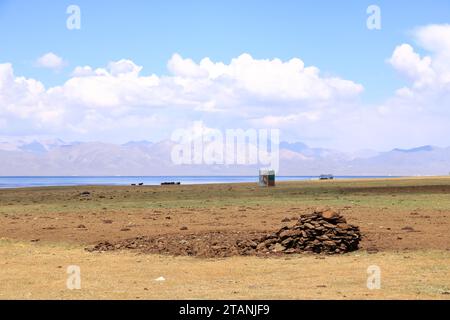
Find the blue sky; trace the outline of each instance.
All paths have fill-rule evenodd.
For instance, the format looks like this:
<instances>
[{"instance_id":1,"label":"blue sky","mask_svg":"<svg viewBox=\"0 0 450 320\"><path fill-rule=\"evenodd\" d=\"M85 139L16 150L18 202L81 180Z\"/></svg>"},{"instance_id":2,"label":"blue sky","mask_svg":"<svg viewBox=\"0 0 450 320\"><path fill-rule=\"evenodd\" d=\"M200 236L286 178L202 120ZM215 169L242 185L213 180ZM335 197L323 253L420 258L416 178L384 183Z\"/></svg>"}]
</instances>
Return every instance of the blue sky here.
<instances>
[{"instance_id":1,"label":"blue sky","mask_svg":"<svg viewBox=\"0 0 450 320\"><path fill-rule=\"evenodd\" d=\"M363 107L384 104L394 96L396 90L411 84L387 62L398 45L407 43L414 47L414 52L422 56L429 53L422 46L418 46L414 35L416 28L432 25L444 25L449 22L450 4L449 0L419 1L352 1L257 1L253 0L235 1L50 1L0 0L0 63L12 63L14 75L38 80L47 88L60 86L70 79L75 66L90 66L94 68L104 68L109 62L127 59L142 67L141 75L170 75L167 65L173 54L177 53L198 63L204 56L213 61L227 64L244 53L248 53L255 59L279 59L287 61L293 58L300 58L305 65L319 68L323 77L338 77L361 85L365 88L352 103L360 103ZM371 3L381 7L382 30L368 30L366 26L367 8ZM81 8L81 30L67 30L66 25L66 9L72 3ZM36 66L36 60L49 51L64 59L64 66L56 70ZM287 130L289 138L295 140L300 139L332 144L337 142L325 137L314 138L314 134L295 134ZM192 120L210 120L209 126L213 126L217 120L209 114L187 114L183 110L182 115ZM48 130L47 134L58 134L72 138L76 137L75 133L60 133L56 130ZM20 134L21 125L17 124L14 130L5 130L4 134ZM443 143L430 137L430 143ZM227 123L234 122L231 117Z\"/></svg>"},{"instance_id":2,"label":"blue sky","mask_svg":"<svg viewBox=\"0 0 450 320\"><path fill-rule=\"evenodd\" d=\"M55 85L64 82L71 69L58 73L33 67L33 61L42 54L51 51L63 57L72 66L83 65L102 66L110 61L127 58L144 67L144 72L167 73L166 63L175 51L196 61L209 56L212 60L228 62L245 51L256 58L273 58L288 59L299 56L307 65L317 65L322 71L357 81L366 87L364 97L369 101L379 101L391 93L402 81L385 62L397 44L406 41L410 30L416 26L449 21L450 2L445 0L425 1L363 1L359 0L337 1L264 1L258 0L232 1L98 1L46 1L2 0L0 6L0 37L3 43L0 49L0 62L13 62L16 74L40 79L47 85ZM382 11L382 30L371 31L366 28L366 9L371 4L378 4ZM82 9L82 30L72 31L65 27L67 16L66 9L69 4L76 4Z\"/></svg>"}]
</instances>

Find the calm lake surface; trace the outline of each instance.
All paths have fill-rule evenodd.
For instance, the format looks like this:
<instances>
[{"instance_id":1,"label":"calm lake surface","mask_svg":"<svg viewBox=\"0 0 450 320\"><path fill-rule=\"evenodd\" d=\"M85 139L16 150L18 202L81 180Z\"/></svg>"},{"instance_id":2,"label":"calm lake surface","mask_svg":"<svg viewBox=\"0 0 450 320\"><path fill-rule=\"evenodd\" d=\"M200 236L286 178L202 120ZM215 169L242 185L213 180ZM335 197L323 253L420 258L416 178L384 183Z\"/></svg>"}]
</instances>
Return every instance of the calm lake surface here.
<instances>
[{"instance_id":1,"label":"calm lake surface","mask_svg":"<svg viewBox=\"0 0 450 320\"><path fill-rule=\"evenodd\" d=\"M181 182L181 184L205 184L228 183L257 182L258 176L97 176L31 176L12 176L10 177L0 177L0 188L13 188L30 187L53 186L73 186L96 185L128 185L142 183L146 185L159 185L163 182ZM311 180L317 180L319 176L277 176L275 181ZM336 176L335 179L390 178L387 176Z\"/></svg>"}]
</instances>

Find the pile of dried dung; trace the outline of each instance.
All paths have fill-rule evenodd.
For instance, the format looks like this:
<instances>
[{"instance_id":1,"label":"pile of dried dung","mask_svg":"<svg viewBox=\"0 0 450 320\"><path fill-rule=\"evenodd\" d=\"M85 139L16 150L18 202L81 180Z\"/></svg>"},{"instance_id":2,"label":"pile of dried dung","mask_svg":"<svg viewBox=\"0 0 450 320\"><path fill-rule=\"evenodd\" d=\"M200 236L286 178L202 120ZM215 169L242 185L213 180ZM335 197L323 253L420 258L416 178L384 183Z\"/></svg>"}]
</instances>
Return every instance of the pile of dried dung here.
<instances>
[{"instance_id":1,"label":"pile of dried dung","mask_svg":"<svg viewBox=\"0 0 450 320\"><path fill-rule=\"evenodd\" d=\"M103 242L86 249L90 251L108 251L129 249L147 253L178 255L205 257L225 257L237 255L278 255L309 252L314 253L339 254L357 250L361 235L357 226L347 224L344 217L334 211L329 210L315 213L300 216L299 220L292 227L283 227L277 232L265 235L259 232L247 233L219 231L197 234L174 234L156 237L149 237L143 236L114 243Z\"/></svg>"},{"instance_id":2,"label":"pile of dried dung","mask_svg":"<svg viewBox=\"0 0 450 320\"><path fill-rule=\"evenodd\" d=\"M258 244L255 250L258 252L272 252L297 253L308 252L333 254L350 252L358 249L358 244L361 239L361 235L358 227L348 224L343 216L336 212L329 210L321 212L316 212L306 215L302 215L294 226L290 227L284 227L275 233L269 234L258 240Z\"/></svg>"}]
</instances>

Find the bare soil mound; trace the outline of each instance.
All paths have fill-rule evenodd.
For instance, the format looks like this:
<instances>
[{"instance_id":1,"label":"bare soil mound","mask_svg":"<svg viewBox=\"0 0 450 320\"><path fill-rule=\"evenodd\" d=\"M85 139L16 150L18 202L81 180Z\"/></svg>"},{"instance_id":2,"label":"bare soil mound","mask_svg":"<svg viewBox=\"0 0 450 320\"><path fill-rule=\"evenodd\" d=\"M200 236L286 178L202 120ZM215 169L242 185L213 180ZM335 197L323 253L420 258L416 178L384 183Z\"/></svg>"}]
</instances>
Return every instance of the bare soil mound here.
<instances>
[{"instance_id":1,"label":"bare soil mound","mask_svg":"<svg viewBox=\"0 0 450 320\"><path fill-rule=\"evenodd\" d=\"M165 254L180 256L217 257L226 257L236 255L250 255L254 254L257 243L254 243L253 248L251 246L253 239L262 236L262 234L254 233L245 234L237 232L218 231L214 232L185 234L173 234L157 237L151 237L143 236L125 240L114 243L106 242L99 243L93 247L86 249L89 251L103 251L122 250L126 249L137 250L144 253ZM250 246L243 246L237 245L243 242L250 244Z\"/></svg>"},{"instance_id":2,"label":"bare soil mound","mask_svg":"<svg viewBox=\"0 0 450 320\"><path fill-rule=\"evenodd\" d=\"M113 243L109 242L101 242L91 247L85 249L89 251L137 250L144 253L149 253L206 257L224 257L238 255L278 255L309 252L314 253L339 254L357 250L361 235L357 226L347 224L345 218L337 212L329 210L300 216L295 224L290 227L286 226L274 233L266 234L255 232L244 233L240 232L223 232L219 231L203 233L181 234L174 234L157 237L142 236Z\"/></svg>"}]
</instances>

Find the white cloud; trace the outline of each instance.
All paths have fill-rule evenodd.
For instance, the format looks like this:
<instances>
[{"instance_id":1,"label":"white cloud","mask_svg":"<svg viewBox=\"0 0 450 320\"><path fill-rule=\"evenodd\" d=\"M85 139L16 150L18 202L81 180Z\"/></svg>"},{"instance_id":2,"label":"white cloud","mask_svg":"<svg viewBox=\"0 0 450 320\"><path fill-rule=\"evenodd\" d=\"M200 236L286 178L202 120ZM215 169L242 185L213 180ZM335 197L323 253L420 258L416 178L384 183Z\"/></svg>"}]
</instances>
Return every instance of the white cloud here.
<instances>
[{"instance_id":1,"label":"white cloud","mask_svg":"<svg viewBox=\"0 0 450 320\"><path fill-rule=\"evenodd\" d=\"M430 25L415 29L413 35L419 48L427 53L422 55L411 44L403 44L396 47L389 61L396 71L405 76L410 81L408 85L396 90L395 94L380 105L373 108L359 108L359 112L353 113L365 129L356 130L359 138L365 137L371 145L377 145L382 148L397 146L412 147L425 144L435 144L448 147L448 138L450 131L448 124L450 120L450 25ZM356 124L348 123L349 116L342 121L350 128L359 128ZM346 135L351 139L351 134Z\"/></svg>"},{"instance_id":2,"label":"white cloud","mask_svg":"<svg viewBox=\"0 0 450 320\"><path fill-rule=\"evenodd\" d=\"M181 77L194 78L207 77L208 73L194 62L190 59L184 59L178 54L174 54L167 64L168 69L173 75Z\"/></svg>"},{"instance_id":3,"label":"white cloud","mask_svg":"<svg viewBox=\"0 0 450 320\"><path fill-rule=\"evenodd\" d=\"M89 76L95 75L95 73L90 66L77 66L73 71L71 75L74 77L78 77Z\"/></svg>"},{"instance_id":4,"label":"white cloud","mask_svg":"<svg viewBox=\"0 0 450 320\"><path fill-rule=\"evenodd\" d=\"M419 54L416 53L411 45L407 44L402 44L396 48L392 56L389 61L393 67L413 81L415 87L421 87L429 85L435 81L435 73L431 65L432 61L431 57L427 56L422 58Z\"/></svg>"},{"instance_id":5,"label":"white cloud","mask_svg":"<svg viewBox=\"0 0 450 320\"><path fill-rule=\"evenodd\" d=\"M49 89L50 93L64 98L69 103L90 108L128 109L133 108L162 108L175 107L204 112L244 113L253 114L266 112L276 106L281 106L278 112L283 113L287 108L294 109L321 107L332 104L336 104L336 100L354 99L363 90L362 86L351 81L338 78L322 77L316 67L305 67L300 58L284 62L278 59L270 60L256 60L246 53L240 56L227 65L220 62L214 63L207 57L198 64L190 59L184 59L176 53L167 63L172 76L141 75L142 67L129 60L123 60L109 63L107 68L94 69L90 66L76 67L71 78L64 85Z\"/></svg>"},{"instance_id":6,"label":"white cloud","mask_svg":"<svg viewBox=\"0 0 450 320\"><path fill-rule=\"evenodd\" d=\"M82 132L95 138L96 133L106 130L116 130L115 135L120 135L121 127L125 127L142 119L142 123L148 124L150 120L161 123L165 121L173 126L178 123L195 121L202 118L215 117L216 121L244 127L249 125L248 120L266 116L281 117L287 114L294 113L303 114L306 119L317 121L324 109L333 108L341 103L357 98L363 87L351 81L334 77L323 77L317 67L306 67L300 59L296 58L284 62L278 59L266 60L253 59L249 54L244 54L234 59L228 64L205 58L198 63L175 54L168 62L168 68L173 74L168 76L142 75L142 67L129 60L122 60L111 62L104 68L94 68L90 66L79 66L74 69L70 77L64 84L46 89L39 81L15 76L11 64L0 64L0 117L9 119L7 129L19 131L26 128L27 133L34 130L47 134L55 132ZM56 68L63 60L53 59L42 59L42 64Z\"/></svg>"},{"instance_id":7,"label":"white cloud","mask_svg":"<svg viewBox=\"0 0 450 320\"><path fill-rule=\"evenodd\" d=\"M44 98L45 93L45 89L42 83L33 79L27 79L23 77L15 77L12 65L8 63L4 64L0 64L0 114L8 112L16 115L20 117L25 117L35 111L39 108L39 101Z\"/></svg>"},{"instance_id":8,"label":"white cloud","mask_svg":"<svg viewBox=\"0 0 450 320\"><path fill-rule=\"evenodd\" d=\"M110 62L108 65L108 69L109 73L113 76L132 76L137 77L143 68L141 66L137 66L133 61L125 59L123 59L115 62Z\"/></svg>"},{"instance_id":9,"label":"white cloud","mask_svg":"<svg viewBox=\"0 0 450 320\"><path fill-rule=\"evenodd\" d=\"M399 89L396 96L395 104L411 105L411 107L427 109L438 111L437 109L448 110L450 103L450 25L430 25L416 29L414 35L417 42L422 48L429 52L428 56L422 57L417 53L411 45L405 44L396 48L390 61L396 69L402 73L407 75L411 81L411 86Z\"/></svg>"},{"instance_id":10,"label":"white cloud","mask_svg":"<svg viewBox=\"0 0 450 320\"><path fill-rule=\"evenodd\" d=\"M443 24L439 25L433 24L422 27L415 29L415 37L420 46L428 51L433 52L439 57L450 57L450 40L449 36L450 32L450 24Z\"/></svg>"},{"instance_id":11,"label":"white cloud","mask_svg":"<svg viewBox=\"0 0 450 320\"><path fill-rule=\"evenodd\" d=\"M421 144L440 143L445 145L450 134L450 58L450 27L446 25L434 25L418 28L414 34L416 43L428 53L422 54L411 44L399 44L388 61L394 69L406 77L408 84L394 92L391 97L379 105L369 106L360 104L359 98L364 89L362 85L347 79L326 76L315 66L307 66L298 58L283 61L279 59L256 59L248 54L243 54L226 63L204 58L199 63L175 53L166 64L170 75L144 74L144 69L133 61L125 59L108 63L105 67L77 66L67 81L59 86L46 88L37 80L15 76L11 64L0 64L0 115L2 130L6 133L46 134L64 137L82 135L92 140L107 137L114 139L130 138L155 140L157 135L169 137L173 130L200 120L210 127L225 128L279 128L284 136L322 146L340 148L370 148L383 149Z\"/></svg>"},{"instance_id":12,"label":"white cloud","mask_svg":"<svg viewBox=\"0 0 450 320\"><path fill-rule=\"evenodd\" d=\"M208 58L203 59L198 65L189 59L184 59L176 53L167 64L175 76L187 78L203 78L210 81L208 84L214 85L219 90L225 85L230 86L233 90L260 100L265 99L284 101L328 100L341 97L354 97L363 91L363 87L351 81L338 78L321 77L319 69L313 66L305 67L303 61L297 58L284 62L279 59L267 60L255 59L248 54L243 54L233 60L227 65L221 62L215 63ZM192 84L185 81L186 85Z\"/></svg>"},{"instance_id":13,"label":"white cloud","mask_svg":"<svg viewBox=\"0 0 450 320\"><path fill-rule=\"evenodd\" d=\"M422 57L417 53L411 45L407 44L403 44L396 48L389 62L401 73L407 76L412 82L412 88L419 89L446 90L446 86L450 83L450 25L433 25L417 28L414 33L415 40L421 47L430 53L430 55Z\"/></svg>"},{"instance_id":14,"label":"white cloud","mask_svg":"<svg viewBox=\"0 0 450 320\"><path fill-rule=\"evenodd\" d=\"M334 99L336 105L322 108L293 112L289 109L285 114L278 115L274 112L251 120L253 125L261 124L269 126L276 126L283 129L283 133L293 139L307 140L319 145L341 149L373 148L380 150L385 150L396 147L413 147L429 144L449 146L448 138L450 134L450 67L450 25L431 25L415 29L413 34L417 48L410 44L402 44L396 47L388 61L397 72L406 77L408 84L397 90L381 104L370 106L361 104L356 101L342 104L342 99ZM425 52L425 54L419 54L419 49Z\"/></svg>"},{"instance_id":15,"label":"white cloud","mask_svg":"<svg viewBox=\"0 0 450 320\"><path fill-rule=\"evenodd\" d=\"M40 57L36 60L36 65L39 67L46 68L54 70L59 70L63 67L65 63L63 59L55 54L51 52L49 52Z\"/></svg>"}]
</instances>

